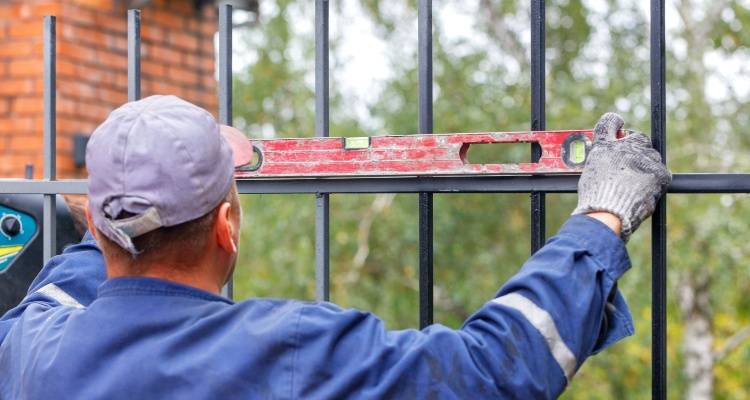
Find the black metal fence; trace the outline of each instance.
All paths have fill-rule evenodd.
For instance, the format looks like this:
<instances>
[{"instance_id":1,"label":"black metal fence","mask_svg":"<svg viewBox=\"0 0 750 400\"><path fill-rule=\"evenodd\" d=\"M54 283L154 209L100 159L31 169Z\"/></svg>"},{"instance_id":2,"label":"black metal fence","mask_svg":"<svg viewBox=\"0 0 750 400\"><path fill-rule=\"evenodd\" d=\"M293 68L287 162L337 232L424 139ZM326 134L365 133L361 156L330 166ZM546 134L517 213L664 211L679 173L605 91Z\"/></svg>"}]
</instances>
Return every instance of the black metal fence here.
<instances>
[{"instance_id":1,"label":"black metal fence","mask_svg":"<svg viewBox=\"0 0 750 400\"><path fill-rule=\"evenodd\" d=\"M517 176L331 178L325 179L246 180L237 181L240 194L286 193L308 193L316 195L316 299L329 300L329 193L419 193L419 260L419 319L421 328L431 324L433 319L433 193L529 193L531 204L531 253L543 246L545 238L545 193L576 192L578 177L545 175ZM55 194L86 194L86 182L82 180L56 180L55 167L55 16L44 18L44 150L45 160L43 180L18 180L0 179L0 193L28 193L44 195L43 237L44 261L53 256L55 247ZM652 398L666 400L666 300L666 275L667 259L666 236L666 195L660 201L652 220ZM651 131L653 144L666 161L665 0L651 0L650 48L651 68ZM315 0L315 132L317 136L329 136L329 0ZM531 0L531 130L545 130L545 0ZM418 0L419 133L427 134L433 131L432 92L432 0ZM232 8L228 5L221 5L218 17L219 47L219 121L229 125L232 120ZM750 174L687 174L675 174L668 193L750 193ZM128 100L137 100L140 96L140 11L131 9L128 13ZM539 159L540 148L531 147L531 161ZM225 295L232 297L231 284L223 290Z\"/></svg>"}]
</instances>

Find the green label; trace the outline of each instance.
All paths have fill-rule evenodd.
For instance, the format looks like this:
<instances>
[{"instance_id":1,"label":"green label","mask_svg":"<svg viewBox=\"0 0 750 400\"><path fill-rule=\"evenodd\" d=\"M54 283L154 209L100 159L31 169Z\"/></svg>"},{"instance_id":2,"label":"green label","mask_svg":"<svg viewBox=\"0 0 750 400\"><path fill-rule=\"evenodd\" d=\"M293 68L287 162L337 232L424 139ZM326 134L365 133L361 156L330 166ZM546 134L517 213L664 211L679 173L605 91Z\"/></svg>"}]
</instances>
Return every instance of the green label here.
<instances>
[{"instance_id":1,"label":"green label","mask_svg":"<svg viewBox=\"0 0 750 400\"><path fill-rule=\"evenodd\" d=\"M364 149L370 146L370 137L347 137L343 139L345 139L344 146L345 149Z\"/></svg>"}]
</instances>

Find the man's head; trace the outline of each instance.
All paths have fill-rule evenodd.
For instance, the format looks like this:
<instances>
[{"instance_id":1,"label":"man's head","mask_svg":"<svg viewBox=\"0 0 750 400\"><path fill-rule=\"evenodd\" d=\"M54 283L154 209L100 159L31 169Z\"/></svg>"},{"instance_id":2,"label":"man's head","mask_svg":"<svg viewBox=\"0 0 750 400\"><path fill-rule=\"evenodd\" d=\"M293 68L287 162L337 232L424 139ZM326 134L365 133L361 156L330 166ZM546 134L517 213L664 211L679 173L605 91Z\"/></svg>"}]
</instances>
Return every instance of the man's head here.
<instances>
[{"instance_id":1,"label":"man's head","mask_svg":"<svg viewBox=\"0 0 750 400\"><path fill-rule=\"evenodd\" d=\"M109 276L139 275L161 277L193 284L192 279L205 279L210 275L220 286L230 273L236 256L240 216L237 195L233 180L234 167L249 163L253 148L239 131L218 125L210 113L192 104L173 96L152 96L139 101L128 103L113 111L92 135L87 148L87 165L89 173L89 224L104 251ZM195 286L207 288L204 282Z\"/></svg>"}]
</instances>

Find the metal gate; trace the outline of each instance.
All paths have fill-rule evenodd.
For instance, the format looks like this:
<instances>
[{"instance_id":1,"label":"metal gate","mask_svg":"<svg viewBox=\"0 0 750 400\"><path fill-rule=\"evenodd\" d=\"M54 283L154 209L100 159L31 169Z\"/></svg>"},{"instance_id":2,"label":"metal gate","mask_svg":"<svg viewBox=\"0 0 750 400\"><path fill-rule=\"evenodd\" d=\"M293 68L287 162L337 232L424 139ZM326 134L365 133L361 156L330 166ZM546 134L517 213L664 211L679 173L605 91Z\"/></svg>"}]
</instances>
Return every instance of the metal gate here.
<instances>
[{"instance_id":1,"label":"metal gate","mask_svg":"<svg viewBox=\"0 0 750 400\"><path fill-rule=\"evenodd\" d=\"M419 225L419 323L422 328L433 322L433 194L438 193L529 193L531 205L531 252L535 252L543 245L545 238L545 193L571 193L577 190L577 176L549 175L480 176L360 178L260 180L237 180L240 194L262 194L307 193L316 195L316 225L315 234L316 266L316 299L329 300L329 193L419 193ZM85 180L56 180L56 121L55 103L56 95L56 20L53 15L44 18L44 178L40 180L22 180L0 179L0 193L44 194L43 235L43 253L45 262L55 254L55 208L56 194L86 194ZM652 399L666 399L666 282L666 194L659 202L652 219ZM650 33L651 133L654 147L666 161L665 0L650 0ZM315 0L315 136L329 136L329 0ZM432 91L432 0L418 0L419 133L429 134L433 132ZM545 130L545 0L531 0L531 130ZM232 7L224 4L219 9L218 23L219 41L219 121L225 125L232 122ZM668 193L750 193L750 174L683 173L674 175ZM140 10L128 10L128 101L140 99ZM531 145L531 161L537 161L541 153L539 148ZM225 295L232 297L231 284L223 290Z\"/></svg>"}]
</instances>

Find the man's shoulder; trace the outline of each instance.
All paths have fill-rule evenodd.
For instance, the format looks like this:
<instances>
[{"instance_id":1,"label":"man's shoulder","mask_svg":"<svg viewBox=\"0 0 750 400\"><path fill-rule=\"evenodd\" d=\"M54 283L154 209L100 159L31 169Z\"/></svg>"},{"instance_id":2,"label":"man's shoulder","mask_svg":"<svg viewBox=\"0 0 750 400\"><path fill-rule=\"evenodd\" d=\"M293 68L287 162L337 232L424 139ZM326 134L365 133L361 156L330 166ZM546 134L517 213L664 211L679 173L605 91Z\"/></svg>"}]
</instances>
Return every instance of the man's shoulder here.
<instances>
[{"instance_id":1,"label":"man's shoulder","mask_svg":"<svg viewBox=\"0 0 750 400\"><path fill-rule=\"evenodd\" d=\"M284 312L291 310L296 310L313 313L319 312L322 313L357 313L368 314L357 309L345 308L333 303L325 301L318 301L308 300L258 297L236 302L233 306L239 309L254 309Z\"/></svg>"},{"instance_id":2,"label":"man's shoulder","mask_svg":"<svg viewBox=\"0 0 750 400\"><path fill-rule=\"evenodd\" d=\"M324 324L328 322L365 318L373 315L367 312L349 308L343 308L333 303L321 301L312 301L289 299L267 298L255 298L235 303L230 309L234 309L235 312L240 313L254 320L261 318L276 318L285 319L284 317L295 317L297 322L305 325L310 324Z\"/></svg>"},{"instance_id":3,"label":"man's shoulder","mask_svg":"<svg viewBox=\"0 0 750 400\"><path fill-rule=\"evenodd\" d=\"M3 318L0 322L0 338L4 341L12 331L15 333L14 337L20 340L24 338L35 337L42 330L53 330L60 329L71 316L72 314L81 312L81 309L66 306L62 307L53 307L49 303L42 301L31 301L19 315L13 315L14 310L10 310Z\"/></svg>"}]
</instances>

